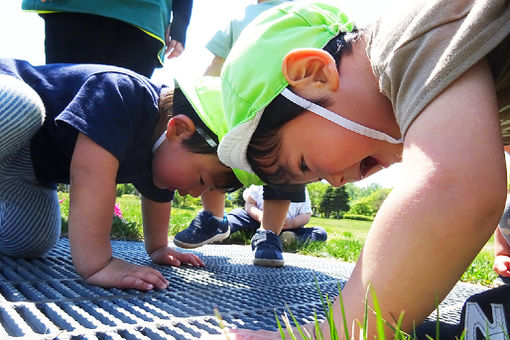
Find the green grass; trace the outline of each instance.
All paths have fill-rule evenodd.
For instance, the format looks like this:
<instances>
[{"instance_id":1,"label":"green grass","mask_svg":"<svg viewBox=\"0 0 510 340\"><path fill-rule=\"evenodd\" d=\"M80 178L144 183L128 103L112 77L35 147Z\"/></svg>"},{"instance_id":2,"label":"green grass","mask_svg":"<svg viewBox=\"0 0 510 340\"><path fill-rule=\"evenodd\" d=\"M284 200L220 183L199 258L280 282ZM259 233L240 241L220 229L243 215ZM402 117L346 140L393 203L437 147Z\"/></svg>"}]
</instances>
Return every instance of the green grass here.
<instances>
[{"instance_id":1,"label":"green grass","mask_svg":"<svg viewBox=\"0 0 510 340\"><path fill-rule=\"evenodd\" d=\"M329 219L312 217L309 226L322 226L328 233L328 239L326 243L310 243L298 249L297 245L292 246L284 251L297 252L306 255L335 258L348 262L355 262L359 256L372 222L346 219ZM112 239L126 239L139 240L143 239L142 220L140 205L140 199L134 195L125 195L117 198L117 203L119 203L123 214L123 219L114 219L112 231ZM492 251L493 247L493 237L487 244L462 276L461 281L475 283L490 286L497 276L492 269L494 258ZM196 207L183 209L173 208L169 231L170 238L181 230L185 229L201 207ZM68 194L59 192L59 199L66 198L61 204L62 224L62 234L67 234ZM225 242L239 244L250 244L251 233L237 232Z\"/></svg>"}]
</instances>

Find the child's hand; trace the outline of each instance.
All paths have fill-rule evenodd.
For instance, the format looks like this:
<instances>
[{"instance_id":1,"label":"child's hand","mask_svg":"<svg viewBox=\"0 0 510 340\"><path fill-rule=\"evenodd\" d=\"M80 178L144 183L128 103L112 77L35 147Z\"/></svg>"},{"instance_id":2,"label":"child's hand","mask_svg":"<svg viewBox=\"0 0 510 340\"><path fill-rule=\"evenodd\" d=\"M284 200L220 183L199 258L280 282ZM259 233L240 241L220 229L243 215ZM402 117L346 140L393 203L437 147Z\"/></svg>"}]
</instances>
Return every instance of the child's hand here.
<instances>
[{"instance_id":1,"label":"child's hand","mask_svg":"<svg viewBox=\"0 0 510 340\"><path fill-rule=\"evenodd\" d=\"M201 267L205 266L204 262L197 256L193 254L189 253L182 253L172 248L166 246L156 250L150 254L152 261L158 264L176 266L180 266L182 263L186 264L190 264L196 267Z\"/></svg>"},{"instance_id":2,"label":"child's hand","mask_svg":"<svg viewBox=\"0 0 510 340\"><path fill-rule=\"evenodd\" d=\"M506 277L510 277L510 257L506 255L498 255L495 257L493 269L499 275Z\"/></svg>"},{"instance_id":3,"label":"child's hand","mask_svg":"<svg viewBox=\"0 0 510 340\"><path fill-rule=\"evenodd\" d=\"M150 290L155 288L160 289L164 289L168 287L168 282L158 270L145 266L136 265L120 259L112 257L112 258L108 265L85 280L87 283L104 287L113 287L121 289L127 289Z\"/></svg>"}]
</instances>

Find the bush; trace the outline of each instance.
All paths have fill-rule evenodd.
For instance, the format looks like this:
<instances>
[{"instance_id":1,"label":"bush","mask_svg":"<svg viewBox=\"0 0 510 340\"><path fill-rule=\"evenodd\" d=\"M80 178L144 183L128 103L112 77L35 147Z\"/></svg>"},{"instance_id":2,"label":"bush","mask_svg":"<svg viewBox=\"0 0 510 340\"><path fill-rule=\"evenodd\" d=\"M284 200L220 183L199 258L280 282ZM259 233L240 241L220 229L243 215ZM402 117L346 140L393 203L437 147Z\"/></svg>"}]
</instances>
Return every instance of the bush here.
<instances>
[{"instance_id":1,"label":"bush","mask_svg":"<svg viewBox=\"0 0 510 340\"><path fill-rule=\"evenodd\" d=\"M344 220L345 219L357 220L364 221L373 221L374 219L374 217L362 215L356 214L351 214L347 213L343 215Z\"/></svg>"},{"instance_id":2,"label":"bush","mask_svg":"<svg viewBox=\"0 0 510 340\"><path fill-rule=\"evenodd\" d=\"M111 236L113 239L128 240L136 240L138 241L143 239L143 230L142 226L137 223L133 221L129 221L123 218L117 217L119 216L114 216L113 218Z\"/></svg>"},{"instance_id":3,"label":"bush","mask_svg":"<svg viewBox=\"0 0 510 340\"><path fill-rule=\"evenodd\" d=\"M200 197L196 198L193 197L189 195L183 196L181 196L176 190L172 202L172 207L174 207L186 209L191 209L197 206L201 206L201 201Z\"/></svg>"},{"instance_id":4,"label":"bush","mask_svg":"<svg viewBox=\"0 0 510 340\"><path fill-rule=\"evenodd\" d=\"M124 195L129 194L138 196L140 195L138 191L134 186L134 185L130 183L126 183L124 184L117 184L116 189L116 197L120 197Z\"/></svg>"}]
</instances>

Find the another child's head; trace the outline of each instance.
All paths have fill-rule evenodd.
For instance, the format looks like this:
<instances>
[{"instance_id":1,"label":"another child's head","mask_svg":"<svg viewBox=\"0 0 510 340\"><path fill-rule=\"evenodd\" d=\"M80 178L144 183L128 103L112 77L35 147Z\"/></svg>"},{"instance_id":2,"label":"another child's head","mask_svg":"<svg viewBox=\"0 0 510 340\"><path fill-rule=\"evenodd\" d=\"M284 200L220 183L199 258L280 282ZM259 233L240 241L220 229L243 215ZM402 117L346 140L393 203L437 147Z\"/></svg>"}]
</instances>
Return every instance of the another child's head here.
<instances>
[{"instance_id":1,"label":"another child's head","mask_svg":"<svg viewBox=\"0 0 510 340\"><path fill-rule=\"evenodd\" d=\"M347 101L338 104L337 98L331 96L340 85L340 62L342 58L352 57L352 45L361 38L362 34L336 6L325 2L303 2L281 5L260 15L243 32L227 59L222 72L224 107L230 130L219 145L219 157L225 164L258 174L262 180L272 183L293 182L298 183L314 181L324 178L334 185L341 185L348 181L358 180L389 164L389 156L373 157L374 152L383 149L383 145L398 145L400 141L393 138L351 115ZM386 153L395 151L391 146Z\"/></svg>"},{"instance_id":2,"label":"another child's head","mask_svg":"<svg viewBox=\"0 0 510 340\"><path fill-rule=\"evenodd\" d=\"M160 116L160 122L166 125L165 132L159 138L154 147L153 168L155 186L179 191L181 195L189 194L195 197L200 196L205 190L216 189L228 192L235 190L242 186L238 178L245 179L241 176L237 176L231 169L220 162L217 153L219 138L227 131L222 108L221 93L218 79L205 78L191 83L180 81L176 86L175 90L167 88L163 89L159 100Z\"/></svg>"}]
</instances>

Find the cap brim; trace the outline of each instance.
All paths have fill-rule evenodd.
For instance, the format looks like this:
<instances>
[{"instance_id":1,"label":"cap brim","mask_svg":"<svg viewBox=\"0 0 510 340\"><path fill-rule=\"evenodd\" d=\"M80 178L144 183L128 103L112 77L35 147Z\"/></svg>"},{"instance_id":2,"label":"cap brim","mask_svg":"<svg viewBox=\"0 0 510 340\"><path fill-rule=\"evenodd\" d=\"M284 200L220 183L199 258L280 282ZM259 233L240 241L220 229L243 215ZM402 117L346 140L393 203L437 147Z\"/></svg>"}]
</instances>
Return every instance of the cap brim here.
<instances>
[{"instance_id":1,"label":"cap brim","mask_svg":"<svg viewBox=\"0 0 510 340\"><path fill-rule=\"evenodd\" d=\"M246 155L251 138L256 129L264 111L262 108L251 120L237 126L229 132L227 136L220 141L218 148L218 155L220 160L225 164L227 164L233 168L240 169L254 174L254 172L247 160Z\"/></svg>"}]
</instances>

